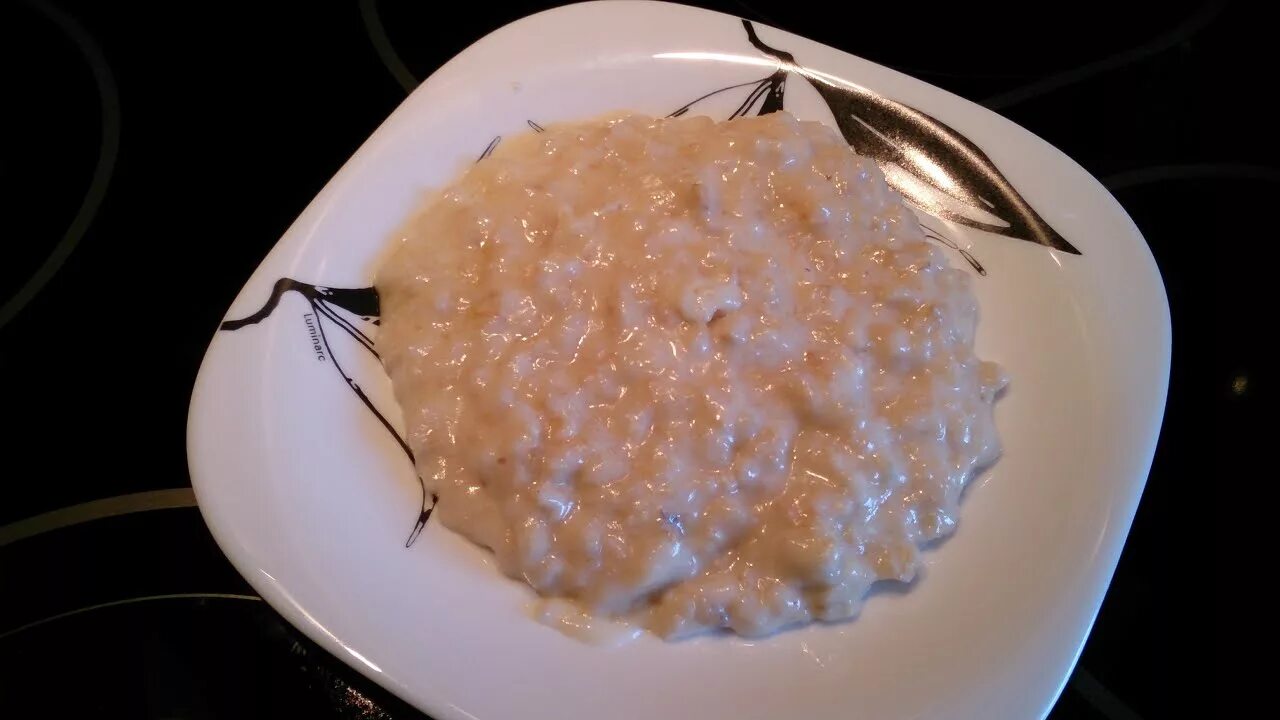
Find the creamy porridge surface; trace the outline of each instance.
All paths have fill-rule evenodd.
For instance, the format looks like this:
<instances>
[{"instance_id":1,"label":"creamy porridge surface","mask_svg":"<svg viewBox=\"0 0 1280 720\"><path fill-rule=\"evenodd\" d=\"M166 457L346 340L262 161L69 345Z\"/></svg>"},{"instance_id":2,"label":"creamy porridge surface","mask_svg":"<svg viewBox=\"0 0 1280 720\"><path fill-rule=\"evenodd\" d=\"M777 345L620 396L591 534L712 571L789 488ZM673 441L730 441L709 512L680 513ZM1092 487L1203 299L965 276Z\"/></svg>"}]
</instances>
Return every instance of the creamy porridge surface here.
<instances>
[{"instance_id":1,"label":"creamy porridge surface","mask_svg":"<svg viewBox=\"0 0 1280 720\"><path fill-rule=\"evenodd\" d=\"M991 404L1006 381L1000 369L973 354L977 307L966 273L951 268L871 160L857 156L832 129L779 113L718 123L706 118L652 119L637 116L557 127L507 143L436 196L410 223L377 279L383 311L379 343L423 478L439 497L434 517L494 552L503 570L546 595L570 598L595 615L625 616L667 638L719 627L754 636L796 623L853 617L870 585L879 579L911 580L919 565L919 546L954 530L960 493L971 474L1000 453Z\"/></svg>"}]
</instances>

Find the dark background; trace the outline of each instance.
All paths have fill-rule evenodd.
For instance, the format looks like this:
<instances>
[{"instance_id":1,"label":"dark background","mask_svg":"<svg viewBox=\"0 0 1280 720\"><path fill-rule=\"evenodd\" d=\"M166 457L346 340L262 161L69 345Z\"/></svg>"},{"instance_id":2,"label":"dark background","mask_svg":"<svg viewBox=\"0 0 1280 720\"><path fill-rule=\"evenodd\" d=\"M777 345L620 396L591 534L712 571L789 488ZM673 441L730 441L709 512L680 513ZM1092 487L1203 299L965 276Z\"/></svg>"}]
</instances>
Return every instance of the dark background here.
<instances>
[{"instance_id":1,"label":"dark background","mask_svg":"<svg viewBox=\"0 0 1280 720\"><path fill-rule=\"evenodd\" d=\"M290 222L417 81L486 32L552 3L463 3L442 14L411 0L287 3L136 4L56 0L0 4L0 239L0 373L5 424L0 449L0 716L199 718L283 717L412 718L420 716L305 640L257 598L217 550L191 500L185 458L185 419L191 385L207 343L230 300ZM1269 100L1275 72L1265 20L1229 3L1169 2L1143 14L1117 15L1113 4L1039 4L1020 13L955 2L941 6L753 1L696 3L812 37L986 104L1058 146L1111 188L1147 237L1166 281L1174 327L1172 378L1160 446L1126 549L1083 656L1052 717L1122 720L1211 713L1216 669L1211 629L1257 632L1249 613L1265 601L1238 589L1271 514L1258 490L1276 470L1250 468L1249 451L1273 425L1256 398L1271 379L1258 334L1273 260L1263 252L1276 229L1264 219L1280 178ZM1249 673L1232 667L1219 689L1234 695Z\"/></svg>"}]
</instances>

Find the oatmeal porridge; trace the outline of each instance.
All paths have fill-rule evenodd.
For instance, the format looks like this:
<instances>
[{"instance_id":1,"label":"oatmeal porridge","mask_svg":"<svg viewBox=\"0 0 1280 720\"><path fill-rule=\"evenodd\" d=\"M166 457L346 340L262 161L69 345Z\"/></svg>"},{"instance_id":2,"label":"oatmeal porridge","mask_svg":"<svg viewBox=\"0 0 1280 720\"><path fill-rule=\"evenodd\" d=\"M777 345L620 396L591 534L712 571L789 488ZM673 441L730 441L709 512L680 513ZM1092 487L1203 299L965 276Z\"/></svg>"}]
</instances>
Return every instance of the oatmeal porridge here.
<instances>
[{"instance_id":1,"label":"oatmeal porridge","mask_svg":"<svg viewBox=\"0 0 1280 720\"><path fill-rule=\"evenodd\" d=\"M962 488L975 470L1000 454L991 405L1006 380L1000 369L973 354L977 307L966 273L951 268L871 160L856 156L834 130L778 113L717 123L707 118L653 119L637 116L557 127L508 142L437 195L410 221L376 281L383 307L378 347L394 386L420 473L438 499L433 518L493 551L502 569L548 597L567 598L596 616L625 617L667 638L721 627L752 637L801 622L850 618L877 579L910 580L918 570L921 544L953 532Z\"/></svg>"}]
</instances>

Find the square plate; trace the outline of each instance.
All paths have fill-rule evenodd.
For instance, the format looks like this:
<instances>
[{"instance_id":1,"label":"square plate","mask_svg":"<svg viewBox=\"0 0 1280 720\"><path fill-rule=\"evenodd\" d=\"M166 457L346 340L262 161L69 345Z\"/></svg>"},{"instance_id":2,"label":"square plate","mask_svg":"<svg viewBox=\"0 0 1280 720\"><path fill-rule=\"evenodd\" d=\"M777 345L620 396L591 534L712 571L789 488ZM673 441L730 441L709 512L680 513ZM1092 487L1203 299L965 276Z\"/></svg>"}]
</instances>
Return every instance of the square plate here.
<instances>
[{"instance_id":1,"label":"square plate","mask_svg":"<svg viewBox=\"0 0 1280 720\"><path fill-rule=\"evenodd\" d=\"M319 644L402 697L438 718L599 718L704 717L1031 718L1046 715L1071 670L1106 590L1145 482L1160 425L1168 379L1170 326L1163 284L1144 240L1117 202L1077 164L1039 138L977 105L886 68L784 32L704 10L644 1L569 5L500 28L463 52L416 89L315 198L249 279L210 345L192 397L188 442L191 478L205 519L232 563L273 606ZM620 109L663 116L683 108L718 118L777 109L836 126L859 152L873 156L949 247L953 264L986 272L974 280L982 311L977 352L1004 365L1014 380L995 410L1006 453L992 470L970 483L956 535L925 554L924 577L904 592L879 592L854 622L806 627L757 641L714 635L671 644L649 636L617 649L582 644L530 619L531 590L500 575L488 554L434 523L419 527L421 488L397 434L400 416L369 339L376 333L377 300L369 285L390 236L429 189L447 182L501 137Z\"/></svg>"}]
</instances>

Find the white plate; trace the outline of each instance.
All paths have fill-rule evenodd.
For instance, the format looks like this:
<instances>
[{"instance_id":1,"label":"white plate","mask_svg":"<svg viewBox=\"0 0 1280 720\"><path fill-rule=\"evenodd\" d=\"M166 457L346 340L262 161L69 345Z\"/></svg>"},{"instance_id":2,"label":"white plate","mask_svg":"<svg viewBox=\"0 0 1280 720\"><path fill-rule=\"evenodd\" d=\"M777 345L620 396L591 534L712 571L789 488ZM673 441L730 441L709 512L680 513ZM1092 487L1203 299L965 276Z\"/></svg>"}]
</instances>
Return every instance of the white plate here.
<instances>
[{"instance_id":1,"label":"white plate","mask_svg":"<svg viewBox=\"0 0 1280 720\"><path fill-rule=\"evenodd\" d=\"M194 391L189 420L189 463L198 500L213 534L234 565L275 608L317 642L380 684L438 718L1017 718L1038 718L1049 710L1072 667L1106 590L1144 484L1161 420L1168 376L1170 328L1162 282L1144 241L1121 207L1091 176L1053 147L991 112L912 78L776 29L756 26L761 46L753 46L738 18L656 2L573 5L523 19L477 42L423 83L345 165L286 233L236 299L227 318L252 316L275 294L278 304L249 324L224 326L211 343ZM1005 365L1014 381L996 409L1006 455L966 493L958 534L927 553L925 576L906 592L879 593L854 623L811 626L754 642L717 635L669 645L649 636L620 649L584 645L530 619L531 592L499 574L486 554L433 523L406 549L419 506L419 484L397 441L340 375L339 368L395 426L399 417L380 367L354 331L373 333L374 296L277 285L280 277L331 288L367 288L388 237L428 188L447 181L499 136L621 108L664 115L713 90L748 83L706 99L692 111L725 118L755 93L752 113L784 91L785 108L801 118L844 121L846 136L879 159L904 188L931 173L982 196L992 214L1025 218L1000 235L941 220L929 222L981 261L988 274L975 282L982 310L978 353ZM1055 231L1082 255L1037 244ZM789 51L805 69L781 63L765 46ZM1018 195L1044 219L1034 221ZM916 162L916 175L894 168Z\"/></svg>"}]
</instances>

